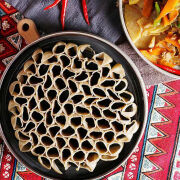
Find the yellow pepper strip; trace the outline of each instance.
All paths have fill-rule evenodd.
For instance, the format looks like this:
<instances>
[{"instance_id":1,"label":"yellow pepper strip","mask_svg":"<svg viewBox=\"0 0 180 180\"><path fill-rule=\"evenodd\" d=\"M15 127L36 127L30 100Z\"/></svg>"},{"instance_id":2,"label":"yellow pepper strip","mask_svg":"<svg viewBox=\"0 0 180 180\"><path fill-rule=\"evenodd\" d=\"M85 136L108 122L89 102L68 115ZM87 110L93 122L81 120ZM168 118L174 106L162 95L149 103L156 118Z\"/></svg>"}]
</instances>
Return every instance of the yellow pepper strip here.
<instances>
[{"instance_id":1,"label":"yellow pepper strip","mask_svg":"<svg viewBox=\"0 0 180 180\"><path fill-rule=\"evenodd\" d=\"M151 55L147 50L140 50L140 51L145 58L146 58L153 63L157 64L157 60L160 59L156 56Z\"/></svg>"},{"instance_id":2,"label":"yellow pepper strip","mask_svg":"<svg viewBox=\"0 0 180 180\"><path fill-rule=\"evenodd\" d=\"M180 0L168 0L161 12L159 16L158 16L156 20L159 20L165 16L169 13L173 11L174 10L176 6L179 1Z\"/></svg>"},{"instance_id":3,"label":"yellow pepper strip","mask_svg":"<svg viewBox=\"0 0 180 180\"><path fill-rule=\"evenodd\" d=\"M175 40L169 37L167 37L166 36L165 41L173 45L179 49L180 49L180 45L177 38L176 40L175 38Z\"/></svg>"},{"instance_id":4,"label":"yellow pepper strip","mask_svg":"<svg viewBox=\"0 0 180 180\"><path fill-rule=\"evenodd\" d=\"M139 1L140 0L129 0L129 5L137 4Z\"/></svg>"}]
</instances>

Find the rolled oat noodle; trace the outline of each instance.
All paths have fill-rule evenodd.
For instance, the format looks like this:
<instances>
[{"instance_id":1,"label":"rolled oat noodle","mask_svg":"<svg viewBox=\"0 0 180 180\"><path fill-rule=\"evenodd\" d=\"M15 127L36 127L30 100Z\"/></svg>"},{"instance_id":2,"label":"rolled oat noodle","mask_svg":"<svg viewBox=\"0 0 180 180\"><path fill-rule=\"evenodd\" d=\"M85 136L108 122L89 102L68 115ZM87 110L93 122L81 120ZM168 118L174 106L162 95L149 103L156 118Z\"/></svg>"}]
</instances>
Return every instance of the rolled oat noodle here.
<instances>
[{"instance_id":1,"label":"rolled oat noodle","mask_svg":"<svg viewBox=\"0 0 180 180\"><path fill-rule=\"evenodd\" d=\"M79 58L82 59L86 58L91 59L92 59L95 53L93 49L91 48L89 44L83 44L85 45L80 45L78 48L78 53L77 53Z\"/></svg>"},{"instance_id":2,"label":"rolled oat noodle","mask_svg":"<svg viewBox=\"0 0 180 180\"><path fill-rule=\"evenodd\" d=\"M81 103L85 98L85 95L81 92L77 93L79 94L74 95L74 94L70 96L72 97L70 97L74 105L77 104Z\"/></svg>"},{"instance_id":3,"label":"rolled oat noodle","mask_svg":"<svg viewBox=\"0 0 180 180\"><path fill-rule=\"evenodd\" d=\"M22 112L21 111L20 105L13 100L10 100L8 106L8 111L10 111L13 115L17 116L21 115Z\"/></svg>"},{"instance_id":4,"label":"rolled oat noodle","mask_svg":"<svg viewBox=\"0 0 180 180\"><path fill-rule=\"evenodd\" d=\"M18 130L22 129L23 127L23 122L21 118L17 116L12 115L14 116L11 116L11 124L13 128L13 129Z\"/></svg>"},{"instance_id":5,"label":"rolled oat noodle","mask_svg":"<svg viewBox=\"0 0 180 180\"><path fill-rule=\"evenodd\" d=\"M84 69L88 72L94 72L99 70L99 67L97 63L93 60L87 60L85 61L84 62Z\"/></svg>"},{"instance_id":6,"label":"rolled oat noodle","mask_svg":"<svg viewBox=\"0 0 180 180\"><path fill-rule=\"evenodd\" d=\"M48 158L45 156L38 156L38 160L41 165L47 169L49 169L50 171L51 167L51 162L50 158Z\"/></svg>"},{"instance_id":7,"label":"rolled oat noodle","mask_svg":"<svg viewBox=\"0 0 180 180\"><path fill-rule=\"evenodd\" d=\"M123 108L121 112L121 114L125 117L130 118L134 116L137 112L137 105L134 103L130 103L132 104L129 104L123 107Z\"/></svg>"},{"instance_id":8,"label":"rolled oat noodle","mask_svg":"<svg viewBox=\"0 0 180 180\"><path fill-rule=\"evenodd\" d=\"M59 149L60 150L63 148L67 146L68 142L68 140L64 138L60 135L57 135L55 139L56 145Z\"/></svg>"},{"instance_id":9,"label":"rolled oat noodle","mask_svg":"<svg viewBox=\"0 0 180 180\"><path fill-rule=\"evenodd\" d=\"M68 86L72 94L74 94L78 92L79 92L79 83L78 85L76 81L75 83L75 80L71 78L69 79L68 80Z\"/></svg>"},{"instance_id":10,"label":"rolled oat noodle","mask_svg":"<svg viewBox=\"0 0 180 180\"><path fill-rule=\"evenodd\" d=\"M101 76L99 72L94 72L91 76L89 80L90 84L90 86L98 85L100 80L101 80Z\"/></svg>"},{"instance_id":11,"label":"rolled oat noodle","mask_svg":"<svg viewBox=\"0 0 180 180\"><path fill-rule=\"evenodd\" d=\"M16 130L15 132L15 136L18 140L22 141L26 141L30 140L30 136L29 138L28 133L21 132L21 130Z\"/></svg>"},{"instance_id":12,"label":"rolled oat noodle","mask_svg":"<svg viewBox=\"0 0 180 180\"><path fill-rule=\"evenodd\" d=\"M60 104L56 98L55 100L53 100L51 108L52 115L56 116L56 115L61 113L62 111L62 106L61 108Z\"/></svg>"},{"instance_id":13,"label":"rolled oat noodle","mask_svg":"<svg viewBox=\"0 0 180 180\"><path fill-rule=\"evenodd\" d=\"M60 133L63 137L70 137L74 135L75 133L75 131L73 127L69 126L64 129L62 129L61 128Z\"/></svg>"},{"instance_id":14,"label":"rolled oat noodle","mask_svg":"<svg viewBox=\"0 0 180 180\"><path fill-rule=\"evenodd\" d=\"M30 121L26 123L25 127L23 128L23 132L26 133L30 134L33 130L34 131L37 125L37 123L36 122L32 122L30 119Z\"/></svg>"},{"instance_id":15,"label":"rolled oat noodle","mask_svg":"<svg viewBox=\"0 0 180 180\"><path fill-rule=\"evenodd\" d=\"M105 109L109 107L112 101L108 98L104 98L104 99L97 100L96 103L101 109Z\"/></svg>"},{"instance_id":16,"label":"rolled oat noodle","mask_svg":"<svg viewBox=\"0 0 180 180\"><path fill-rule=\"evenodd\" d=\"M129 124L127 124L125 130L126 128L126 134L135 134L133 133L137 132L138 128L139 130L139 125L140 125L138 121L134 120Z\"/></svg>"},{"instance_id":17,"label":"rolled oat noodle","mask_svg":"<svg viewBox=\"0 0 180 180\"><path fill-rule=\"evenodd\" d=\"M9 88L9 91L12 96L17 96L21 94L21 83L19 81L15 81L12 83L11 84Z\"/></svg>"},{"instance_id":18,"label":"rolled oat noodle","mask_svg":"<svg viewBox=\"0 0 180 180\"><path fill-rule=\"evenodd\" d=\"M58 60L58 58L54 55L53 54L51 51L46 51L45 53L44 51L42 58L42 62L40 63L46 64L46 65L57 64Z\"/></svg>"},{"instance_id":19,"label":"rolled oat noodle","mask_svg":"<svg viewBox=\"0 0 180 180\"><path fill-rule=\"evenodd\" d=\"M109 161L116 160L118 157L118 155L101 155L101 159L104 161Z\"/></svg>"},{"instance_id":20,"label":"rolled oat noodle","mask_svg":"<svg viewBox=\"0 0 180 180\"><path fill-rule=\"evenodd\" d=\"M79 149L81 143L77 137L75 136L73 136L69 138L68 141L68 145L73 151L77 151L75 150Z\"/></svg>"},{"instance_id":21,"label":"rolled oat noodle","mask_svg":"<svg viewBox=\"0 0 180 180\"><path fill-rule=\"evenodd\" d=\"M46 90L52 87L53 85L53 81L52 81L50 73L46 74L45 79L44 77L43 90Z\"/></svg>"},{"instance_id":22,"label":"rolled oat noodle","mask_svg":"<svg viewBox=\"0 0 180 180\"><path fill-rule=\"evenodd\" d=\"M83 64L83 60L78 57L74 57L72 60L71 69L72 69L77 72L80 72L84 65Z\"/></svg>"},{"instance_id":23,"label":"rolled oat noodle","mask_svg":"<svg viewBox=\"0 0 180 180\"><path fill-rule=\"evenodd\" d=\"M59 151L56 147L53 147L49 146L51 147L46 147L46 157L51 158L58 158L60 156L60 152Z\"/></svg>"},{"instance_id":24,"label":"rolled oat noodle","mask_svg":"<svg viewBox=\"0 0 180 180\"><path fill-rule=\"evenodd\" d=\"M39 144L35 146L31 149L31 153L35 156L40 156L45 155L45 150L46 150L44 146L43 148L43 146Z\"/></svg>"},{"instance_id":25,"label":"rolled oat noodle","mask_svg":"<svg viewBox=\"0 0 180 180\"><path fill-rule=\"evenodd\" d=\"M104 89L98 87L94 87L93 86L92 91L94 95L95 96L99 96L97 97L103 98L107 97L107 94L105 90L104 92Z\"/></svg>"},{"instance_id":26,"label":"rolled oat noodle","mask_svg":"<svg viewBox=\"0 0 180 180\"><path fill-rule=\"evenodd\" d=\"M51 166L55 172L60 173L58 174L62 174L62 170L61 172L60 168L62 165L61 160L60 162L59 158L55 159L52 159L52 163Z\"/></svg>"},{"instance_id":27,"label":"rolled oat noodle","mask_svg":"<svg viewBox=\"0 0 180 180\"><path fill-rule=\"evenodd\" d=\"M116 137L117 142L122 143L130 142L132 138L133 134L128 134L128 135L125 133L120 133L122 134L118 134Z\"/></svg>"},{"instance_id":28,"label":"rolled oat noodle","mask_svg":"<svg viewBox=\"0 0 180 180\"><path fill-rule=\"evenodd\" d=\"M103 130L107 130L111 128L109 121L106 119L102 118L97 120L97 124L98 128Z\"/></svg>"},{"instance_id":29,"label":"rolled oat noodle","mask_svg":"<svg viewBox=\"0 0 180 180\"><path fill-rule=\"evenodd\" d=\"M48 72L50 68L51 71L53 66L53 65L40 64L36 71L37 71L37 75L41 77L45 76Z\"/></svg>"},{"instance_id":30,"label":"rolled oat noodle","mask_svg":"<svg viewBox=\"0 0 180 180\"><path fill-rule=\"evenodd\" d=\"M119 101L115 101L110 104L110 109L113 111L121 111L126 105L126 103L120 100Z\"/></svg>"},{"instance_id":31,"label":"rolled oat noodle","mask_svg":"<svg viewBox=\"0 0 180 180\"><path fill-rule=\"evenodd\" d=\"M50 102L51 102L56 99L57 99L58 93L59 93L56 88L52 87L53 88L48 89L45 94L45 95Z\"/></svg>"},{"instance_id":32,"label":"rolled oat noodle","mask_svg":"<svg viewBox=\"0 0 180 180\"><path fill-rule=\"evenodd\" d=\"M118 143L114 142L110 144L109 143L108 149L109 151L112 156L118 156L119 154L122 150L124 144L122 143Z\"/></svg>"},{"instance_id":33,"label":"rolled oat noodle","mask_svg":"<svg viewBox=\"0 0 180 180\"><path fill-rule=\"evenodd\" d=\"M69 124L75 129L81 126L82 126L83 117L82 116L78 114L74 114L72 117L72 114L69 118Z\"/></svg>"},{"instance_id":34,"label":"rolled oat noodle","mask_svg":"<svg viewBox=\"0 0 180 180\"><path fill-rule=\"evenodd\" d=\"M71 59L68 55L64 54L62 54L57 57L59 62L60 62L62 68L65 68L70 66L71 64Z\"/></svg>"},{"instance_id":35,"label":"rolled oat noodle","mask_svg":"<svg viewBox=\"0 0 180 180\"><path fill-rule=\"evenodd\" d=\"M123 91L125 92L121 92L119 95L122 101L123 101L127 104L134 102L134 96L132 95L133 94L127 91Z\"/></svg>"},{"instance_id":36,"label":"rolled oat noodle","mask_svg":"<svg viewBox=\"0 0 180 180\"><path fill-rule=\"evenodd\" d=\"M80 142L82 141L86 138L88 134L88 130L83 127L80 127L76 129L76 133L78 138Z\"/></svg>"},{"instance_id":37,"label":"rolled oat noodle","mask_svg":"<svg viewBox=\"0 0 180 180\"><path fill-rule=\"evenodd\" d=\"M122 132L124 132L124 125L119 122L116 120L115 121L111 121L110 124L111 128L115 131L113 132L117 132L115 133L118 134Z\"/></svg>"},{"instance_id":38,"label":"rolled oat noodle","mask_svg":"<svg viewBox=\"0 0 180 180\"><path fill-rule=\"evenodd\" d=\"M49 66L48 65L44 65L44 68L41 72L43 75L46 70L48 66L49 67L49 71L51 75L51 77L55 78L56 77L61 75L62 69L61 65L59 64L53 64Z\"/></svg>"},{"instance_id":39,"label":"rolled oat noodle","mask_svg":"<svg viewBox=\"0 0 180 180\"><path fill-rule=\"evenodd\" d=\"M18 74L17 76L17 80L22 84L26 84L28 77L26 73L26 72L23 71L25 70L21 70Z\"/></svg>"},{"instance_id":40,"label":"rolled oat noodle","mask_svg":"<svg viewBox=\"0 0 180 180\"><path fill-rule=\"evenodd\" d=\"M106 79L102 79L101 82L101 86L105 88L109 88L114 87L115 83L116 83L115 80L114 80L111 78L104 78Z\"/></svg>"},{"instance_id":41,"label":"rolled oat noodle","mask_svg":"<svg viewBox=\"0 0 180 180\"><path fill-rule=\"evenodd\" d=\"M69 167L67 163L65 162L68 162L72 155L72 151L70 150L71 149L66 147L62 149L61 152L61 156L60 154L62 164L64 165L65 169L68 169Z\"/></svg>"},{"instance_id":42,"label":"rolled oat noodle","mask_svg":"<svg viewBox=\"0 0 180 180\"><path fill-rule=\"evenodd\" d=\"M131 122L131 118L128 118L122 115L120 111L118 111L118 113L116 114L118 114L117 118L119 122L125 125L130 123Z\"/></svg>"},{"instance_id":43,"label":"rolled oat noodle","mask_svg":"<svg viewBox=\"0 0 180 180\"><path fill-rule=\"evenodd\" d=\"M103 135L103 139L105 143L106 141L106 145L108 143L112 143L114 141L115 137L115 132L112 130L108 130L104 132Z\"/></svg>"},{"instance_id":44,"label":"rolled oat noodle","mask_svg":"<svg viewBox=\"0 0 180 180\"><path fill-rule=\"evenodd\" d=\"M116 112L113 112L108 109L104 109L102 115L103 113L104 117L112 120L112 119L116 119L117 117L117 116Z\"/></svg>"},{"instance_id":45,"label":"rolled oat noodle","mask_svg":"<svg viewBox=\"0 0 180 180\"><path fill-rule=\"evenodd\" d=\"M86 71L82 70L75 78L75 81L80 82L85 82L89 80L89 75Z\"/></svg>"},{"instance_id":46,"label":"rolled oat noodle","mask_svg":"<svg viewBox=\"0 0 180 180\"><path fill-rule=\"evenodd\" d=\"M84 117L83 118L83 124L86 129L90 130L96 127L97 126L96 123L95 117L94 119L92 116L86 116Z\"/></svg>"},{"instance_id":47,"label":"rolled oat noodle","mask_svg":"<svg viewBox=\"0 0 180 180\"><path fill-rule=\"evenodd\" d=\"M104 141L99 140L97 141L96 141L95 145L95 149L96 149L98 153L102 155L107 153L108 151L107 147L108 148L107 146L106 148L106 143L102 142Z\"/></svg>"},{"instance_id":48,"label":"rolled oat noodle","mask_svg":"<svg viewBox=\"0 0 180 180\"><path fill-rule=\"evenodd\" d=\"M53 146L55 142L53 138L52 138L47 135L42 135L40 138L40 142L43 146L44 144L44 147L52 147Z\"/></svg>"},{"instance_id":49,"label":"rolled oat noodle","mask_svg":"<svg viewBox=\"0 0 180 180\"><path fill-rule=\"evenodd\" d=\"M82 91L83 92L85 96L92 96L91 87L88 82L83 82L79 84L81 85L79 87L80 91Z\"/></svg>"},{"instance_id":50,"label":"rolled oat noodle","mask_svg":"<svg viewBox=\"0 0 180 180\"><path fill-rule=\"evenodd\" d=\"M32 57L36 65L37 65L41 64L43 55L43 53L42 49L38 48L40 49L38 49L33 53Z\"/></svg>"},{"instance_id":51,"label":"rolled oat noodle","mask_svg":"<svg viewBox=\"0 0 180 180\"><path fill-rule=\"evenodd\" d=\"M29 85L22 85L22 89L21 87L22 91L22 96L26 97L30 97L28 98L33 97L34 97L35 89L36 91L35 87L33 87Z\"/></svg>"},{"instance_id":52,"label":"rolled oat noodle","mask_svg":"<svg viewBox=\"0 0 180 180\"><path fill-rule=\"evenodd\" d=\"M101 130L98 128L93 128L92 130L88 131L88 136L94 140L98 140L102 138L103 133L102 130Z\"/></svg>"},{"instance_id":53,"label":"rolled oat noodle","mask_svg":"<svg viewBox=\"0 0 180 180\"><path fill-rule=\"evenodd\" d=\"M112 68L110 74L111 77L117 79L121 79L125 77L125 73L124 69L121 64L115 64Z\"/></svg>"},{"instance_id":54,"label":"rolled oat noodle","mask_svg":"<svg viewBox=\"0 0 180 180\"><path fill-rule=\"evenodd\" d=\"M105 53L104 52L100 52L102 53L96 54L93 56L93 60L94 58L95 60L99 65L103 67L107 65L108 64L109 64L113 61L111 57Z\"/></svg>"},{"instance_id":55,"label":"rolled oat noodle","mask_svg":"<svg viewBox=\"0 0 180 180\"><path fill-rule=\"evenodd\" d=\"M37 75L31 75L30 77L29 75L27 82L30 84L28 85L37 86L39 84L43 84L44 80L44 78L40 77L35 76Z\"/></svg>"},{"instance_id":56,"label":"rolled oat noodle","mask_svg":"<svg viewBox=\"0 0 180 180\"><path fill-rule=\"evenodd\" d=\"M64 128L69 125L67 116L63 113L61 113L57 115L53 118L52 117L52 121L53 121L55 117L55 121L57 125L61 128Z\"/></svg>"},{"instance_id":57,"label":"rolled oat noodle","mask_svg":"<svg viewBox=\"0 0 180 180\"><path fill-rule=\"evenodd\" d=\"M63 103L62 110L66 115L67 116L68 116L72 115L75 111L75 105L69 101L68 103L67 101L64 105Z\"/></svg>"},{"instance_id":58,"label":"rolled oat noodle","mask_svg":"<svg viewBox=\"0 0 180 180\"><path fill-rule=\"evenodd\" d=\"M19 147L20 151L24 152L28 152L31 151L32 147L32 142L30 141L19 141Z\"/></svg>"},{"instance_id":59,"label":"rolled oat noodle","mask_svg":"<svg viewBox=\"0 0 180 180\"><path fill-rule=\"evenodd\" d=\"M108 63L107 65L102 67L101 72L101 78L103 79L109 77L111 69L111 67Z\"/></svg>"},{"instance_id":60,"label":"rolled oat noodle","mask_svg":"<svg viewBox=\"0 0 180 180\"><path fill-rule=\"evenodd\" d=\"M56 55L60 55L64 53L65 51L66 43L63 42L59 42L55 44L52 50L53 54Z\"/></svg>"},{"instance_id":61,"label":"rolled oat noodle","mask_svg":"<svg viewBox=\"0 0 180 180\"><path fill-rule=\"evenodd\" d=\"M24 71L27 75L36 74L36 70L37 71L35 64L34 66L34 61L33 60L29 60L25 62L23 69Z\"/></svg>"},{"instance_id":62,"label":"rolled oat noodle","mask_svg":"<svg viewBox=\"0 0 180 180\"><path fill-rule=\"evenodd\" d=\"M95 145L94 141L93 140L88 138L88 139L83 140L80 145L83 152L90 152L94 149Z\"/></svg>"},{"instance_id":63,"label":"rolled oat noodle","mask_svg":"<svg viewBox=\"0 0 180 180\"><path fill-rule=\"evenodd\" d=\"M67 53L65 54L71 57L73 57L77 56L78 50L78 46L76 44L72 43L68 43L65 48L65 51L63 52Z\"/></svg>"},{"instance_id":64,"label":"rolled oat noodle","mask_svg":"<svg viewBox=\"0 0 180 180\"><path fill-rule=\"evenodd\" d=\"M119 93L123 92L127 89L128 85L128 83L126 79L124 78L120 80L119 80L116 85L115 85L113 89L114 89L114 91Z\"/></svg>"},{"instance_id":65,"label":"rolled oat noodle","mask_svg":"<svg viewBox=\"0 0 180 180\"><path fill-rule=\"evenodd\" d=\"M76 150L78 151L73 152L72 157L73 162L79 162L77 163L83 162L84 162L84 161L86 157L85 151L80 150Z\"/></svg>"}]
</instances>

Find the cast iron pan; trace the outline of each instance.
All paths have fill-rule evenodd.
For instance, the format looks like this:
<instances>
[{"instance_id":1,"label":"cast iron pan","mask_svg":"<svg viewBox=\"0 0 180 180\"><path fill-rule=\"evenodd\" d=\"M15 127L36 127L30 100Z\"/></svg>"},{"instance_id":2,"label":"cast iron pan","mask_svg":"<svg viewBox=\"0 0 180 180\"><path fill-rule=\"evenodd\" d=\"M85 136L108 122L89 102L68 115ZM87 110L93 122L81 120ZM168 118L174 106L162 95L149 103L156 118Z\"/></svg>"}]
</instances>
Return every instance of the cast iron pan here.
<instances>
[{"instance_id":1,"label":"cast iron pan","mask_svg":"<svg viewBox=\"0 0 180 180\"><path fill-rule=\"evenodd\" d=\"M46 36L41 38L30 44L19 53L14 59L4 73L0 83L0 128L1 134L6 144L14 156L28 168L38 174L42 176L47 177L53 179L64 179L68 180L79 179L90 179L101 178L112 171L123 163L129 157L136 145L140 140L146 124L147 114L147 104L146 93L144 85L140 74L135 66L130 59L115 46L107 41L93 35L88 34L79 32L63 32ZM101 52L103 51L110 55L115 61L122 64L126 72L126 76L129 85L128 89L133 93L135 97L135 101L138 107L138 111L136 119L140 122L140 128L134 135L131 142L125 144L125 145L117 160L107 162L103 161L99 161L96 168L93 172L89 172L85 169L81 169L77 171L71 166L66 172L62 167L63 174L61 175L52 170L48 170L42 167L39 163L36 157L29 153L24 153L19 151L18 142L14 135L14 131L11 125L10 118L10 114L8 111L8 103L11 98L8 90L11 83L15 80L18 73L21 69L26 61L30 58L32 54L36 49L40 47L44 50L50 50L57 41L72 42L78 44L90 44L96 52ZM27 26L24 30L26 30Z\"/></svg>"}]
</instances>

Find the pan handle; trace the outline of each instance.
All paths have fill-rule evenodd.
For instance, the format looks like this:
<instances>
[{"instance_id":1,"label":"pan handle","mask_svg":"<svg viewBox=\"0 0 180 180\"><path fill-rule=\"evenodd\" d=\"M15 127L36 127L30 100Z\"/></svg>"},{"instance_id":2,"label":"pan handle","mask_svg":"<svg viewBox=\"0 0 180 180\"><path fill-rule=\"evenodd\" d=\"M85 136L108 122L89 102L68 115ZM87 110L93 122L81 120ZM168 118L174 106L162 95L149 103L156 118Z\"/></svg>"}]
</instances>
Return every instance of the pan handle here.
<instances>
[{"instance_id":1,"label":"pan handle","mask_svg":"<svg viewBox=\"0 0 180 180\"><path fill-rule=\"evenodd\" d=\"M40 38L40 36L37 29L35 24L32 20L28 19L25 18L25 19L20 20L17 25L17 29L20 35L24 38L27 43L28 44L29 44Z\"/></svg>"}]
</instances>

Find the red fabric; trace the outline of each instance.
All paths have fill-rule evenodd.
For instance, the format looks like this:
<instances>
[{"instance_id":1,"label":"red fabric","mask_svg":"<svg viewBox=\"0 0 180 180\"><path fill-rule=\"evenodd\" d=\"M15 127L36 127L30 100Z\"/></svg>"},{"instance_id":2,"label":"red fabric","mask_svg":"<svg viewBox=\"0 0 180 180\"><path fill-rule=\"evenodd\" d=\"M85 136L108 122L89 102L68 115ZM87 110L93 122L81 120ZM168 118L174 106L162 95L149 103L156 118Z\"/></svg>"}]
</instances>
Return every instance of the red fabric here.
<instances>
[{"instance_id":1,"label":"red fabric","mask_svg":"<svg viewBox=\"0 0 180 180\"><path fill-rule=\"evenodd\" d=\"M147 88L149 113L147 126L143 136L139 144L127 162L105 177L104 179L115 180L123 179L127 180L132 179L132 180L141 179L145 180L149 179L160 180L169 179L180 180L180 140L179 136L180 132L180 93L180 80L167 83L161 84ZM12 6L2 0L0 0L0 19L1 17L0 26L0 78L4 70L8 64L13 58L16 53L25 46L25 42L17 32L16 26L18 21L23 17ZM18 162L8 150L1 139L0 141L0 179L33 180L44 179L25 168L25 166Z\"/></svg>"}]
</instances>

